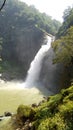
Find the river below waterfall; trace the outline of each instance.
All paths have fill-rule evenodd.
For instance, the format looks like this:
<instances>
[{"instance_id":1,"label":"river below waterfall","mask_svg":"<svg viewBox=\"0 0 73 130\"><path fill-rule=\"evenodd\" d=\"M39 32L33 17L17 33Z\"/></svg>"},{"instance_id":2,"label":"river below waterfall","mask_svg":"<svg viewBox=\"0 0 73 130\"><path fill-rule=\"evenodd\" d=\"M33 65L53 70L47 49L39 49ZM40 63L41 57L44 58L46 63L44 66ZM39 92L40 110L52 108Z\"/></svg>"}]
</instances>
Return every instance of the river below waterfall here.
<instances>
[{"instance_id":1,"label":"river below waterfall","mask_svg":"<svg viewBox=\"0 0 73 130\"><path fill-rule=\"evenodd\" d=\"M39 89L36 87L35 86L31 88L23 88L25 87L21 86L22 82L20 81L21 82L17 81L7 82L2 81L1 83L0 81L0 115L2 115L5 111L16 112L16 110L18 106L18 105L22 104L29 105L33 103L39 103L43 98L43 96L47 96L49 95L49 91L46 89L43 88L45 87L40 87Z\"/></svg>"}]
</instances>

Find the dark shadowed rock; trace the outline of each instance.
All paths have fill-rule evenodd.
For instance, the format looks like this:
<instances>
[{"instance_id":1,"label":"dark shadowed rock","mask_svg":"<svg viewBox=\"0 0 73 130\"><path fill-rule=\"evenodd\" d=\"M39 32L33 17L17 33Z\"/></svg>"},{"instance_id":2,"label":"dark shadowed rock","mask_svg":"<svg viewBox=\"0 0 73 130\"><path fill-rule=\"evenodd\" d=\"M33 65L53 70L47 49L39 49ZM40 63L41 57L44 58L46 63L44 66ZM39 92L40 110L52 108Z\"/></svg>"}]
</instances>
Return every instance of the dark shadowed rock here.
<instances>
[{"instance_id":1,"label":"dark shadowed rock","mask_svg":"<svg viewBox=\"0 0 73 130\"><path fill-rule=\"evenodd\" d=\"M6 116L12 116L12 113L10 112L4 112L4 116L8 117Z\"/></svg>"},{"instance_id":2,"label":"dark shadowed rock","mask_svg":"<svg viewBox=\"0 0 73 130\"><path fill-rule=\"evenodd\" d=\"M0 122L1 121L4 119L0 118Z\"/></svg>"},{"instance_id":3,"label":"dark shadowed rock","mask_svg":"<svg viewBox=\"0 0 73 130\"><path fill-rule=\"evenodd\" d=\"M31 106L35 108L36 106L37 108L37 104L35 103L31 105Z\"/></svg>"},{"instance_id":4,"label":"dark shadowed rock","mask_svg":"<svg viewBox=\"0 0 73 130\"><path fill-rule=\"evenodd\" d=\"M53 50L54 49L50 48L45 57L43 60L42 67L40 75L40 79L39 79L44 85L44 86L48 88L48 90L54 93L58 93L60 91L61 87L61 78L63 74L63 70L64 72L63 68L64 68L62 64L53 64L53 60L55 55Z\"/></svg>"}]
</instances>

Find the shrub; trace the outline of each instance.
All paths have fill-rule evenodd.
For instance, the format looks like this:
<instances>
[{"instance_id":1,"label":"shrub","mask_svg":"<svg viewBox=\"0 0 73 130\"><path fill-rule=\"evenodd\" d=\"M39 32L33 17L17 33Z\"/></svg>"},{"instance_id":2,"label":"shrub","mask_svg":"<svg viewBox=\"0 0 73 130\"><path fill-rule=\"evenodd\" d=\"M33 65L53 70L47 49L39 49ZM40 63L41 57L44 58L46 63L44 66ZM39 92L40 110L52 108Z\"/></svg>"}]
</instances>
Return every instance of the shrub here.
<instances>
[{"instance_id":1,"label":"shrub","mask_svg":"<svg viewBox=\"0 0 73 130\"><path fill-rule=\"evenodd\" d=\"M17 110L17 113L16 118L19 124L22 124L20 125L24 124L24 123L27 119L32 120L33 120L35 111L29 106L21 105L20 105Z\"/></svg>"}]
</instances>

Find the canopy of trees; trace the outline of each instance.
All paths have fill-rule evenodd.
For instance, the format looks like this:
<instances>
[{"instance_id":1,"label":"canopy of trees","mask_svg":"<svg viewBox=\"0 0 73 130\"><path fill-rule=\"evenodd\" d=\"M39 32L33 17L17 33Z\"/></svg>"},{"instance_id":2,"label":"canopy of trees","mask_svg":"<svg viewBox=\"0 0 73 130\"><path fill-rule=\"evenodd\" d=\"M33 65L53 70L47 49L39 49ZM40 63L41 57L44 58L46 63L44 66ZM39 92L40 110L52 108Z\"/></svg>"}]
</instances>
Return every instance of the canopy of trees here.
<instances>
[{"instance_id":1,"label":"canopy of trees","mask_svg":"<svg viewBox=\"0 0 73 130\"><path fill-rule=\"evenodd\" d=\"M53 43L54 51L55 49L56 59L54 61L55 63L55 61L59 63L65 63L63 64L68 65L73 64L73 26L72 26L66 31L66 35L61 37L61 38L57 40Z\"/></svg>"},{"instance_id":2,"label":"canopy of trees","mask_svg":"<svg viewBox=\"0 0 73 130\"><path fill-rule=\"evenodd\" d=\"M64 35L65 35L68 28L70 28L70 26L73 26L73 8L69 7L64 11L63 20L64 20L63 24L60 28L57 34L57 38L59 38Z\"/></svg>"}]
</instances>

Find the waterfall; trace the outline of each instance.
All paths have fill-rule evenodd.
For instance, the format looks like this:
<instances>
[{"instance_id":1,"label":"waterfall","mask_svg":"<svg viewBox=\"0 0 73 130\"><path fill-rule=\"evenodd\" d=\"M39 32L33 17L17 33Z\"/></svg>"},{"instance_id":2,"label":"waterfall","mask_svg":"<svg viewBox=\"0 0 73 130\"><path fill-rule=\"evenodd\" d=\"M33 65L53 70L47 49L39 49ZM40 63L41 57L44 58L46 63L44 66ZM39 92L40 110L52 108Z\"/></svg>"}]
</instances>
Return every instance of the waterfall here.
<instances>
[{"instance_id":1,"label":"waterfall","mask_svg":"<svg viewBox=\"0 0 73 130\"><path fill-rule=\"evenodd\" d=\"M35 86L38 82L41 69L42 65L42 61L44 57L45 56L47 51L50 49L51 45L51 37L49 36L47 36L47 44L41 46L40 50L38 51L32 62L31 61L30 67L27 73L26 79L24 85L24 87L31 87Z\"/></svg>"}]
</instances>

